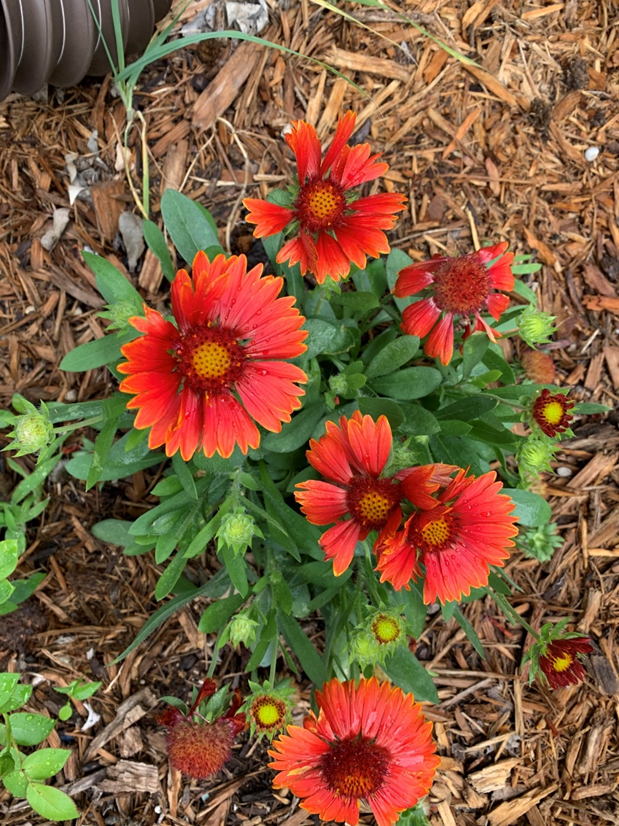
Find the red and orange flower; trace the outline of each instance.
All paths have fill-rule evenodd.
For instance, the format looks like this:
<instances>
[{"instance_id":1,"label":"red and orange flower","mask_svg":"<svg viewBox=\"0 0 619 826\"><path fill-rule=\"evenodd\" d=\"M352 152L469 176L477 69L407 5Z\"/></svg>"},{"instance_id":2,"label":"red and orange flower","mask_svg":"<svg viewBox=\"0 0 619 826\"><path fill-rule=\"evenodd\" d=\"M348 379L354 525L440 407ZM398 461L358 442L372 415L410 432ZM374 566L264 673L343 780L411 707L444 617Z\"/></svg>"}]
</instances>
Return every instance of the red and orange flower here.
<instances>
[{"instance_id":1,"label":"red and orange flower","mask_svg":"<svg viewBox=\"0 0 619 826\"><path fill-rule=\"evenodd\" d=\"M299 409L304 392L297 384L307 382L306 373L283 360L299 356L307 347L302 343L308 333L300 329L305 320L293 306L294 297L278 297L283 283L282 278L261 277L262 264L246 271L246 258L217 256L211 263L204 252L199 252L194 259L191 278L184 269L179 271L172 285L172 311L178 326L164 319L159 312L145 307L146 318L132 317L129 322L144 335L120 348L128 361L119 365L118 370L127 376L120 385L121 390L135 395L126 406L138 410L134 426L139 429L150 427L149 446L155 448L165 444L168 457L180 450L183 460L189 460L200 447L209 458L217 451L224 457L230 456L236 444L244 452L259 445L260 435L255 422L272 432L279 432L283 422L289 422L293 411Z\"/></svg>"},{"instance_id":2,"label":"red and orange flower","mask_svg":"<svg viewBox=\"0 0 619 826\"><path fill-rule=\"evenodd\" d=\"M502 487L493 471L478 477L465 477L465 471L461 469L448 486L438 495L435 507L429 510L421 510L409 518L402 531L398 531L384 539L377 567L381 574L381 581L389 581L396 590L409 589L409 580L417 581L422 576L421 565L425 567L423 603L458 601L463 596L469 596L471 588L487 586L490 565L502 566L509 555L508 547L515 545L511 538L517 534L516 517L511 515L515 505L509 497L499 493ZM408 479L400 484L401 493L408 498Z\"/></svg>"},{"instance_id":3,"label":"red and orange flower","mask_svg":"<svg viewBox=\"0 0 619 826\"><path fill-rule=\"evenodd\" d=\"M563 394L551 394L547 389L543 389L541 393L534 403L532 411L533 418L545 435L554 437L568 429L573 418L571 410L574 406L574 402L568 400L567 396Z\"/></svg>"},{"instance_id":4,"label":"red and orange flower","mask_svg":"<svg viewBox=\"0 0 619 826\"><path fill-rule=\"evenodd\" d=\"M429 790L440 759L435 753L435 744L431 737L431 724L426 722L412 695L373 679L361 679L357 687L353 681L342 683L334 679L324 685L322 692L315 692L320 711L317 718L311 711L303 727L289 726L287 735L281 735L273 744L275 750L268 752L275 761L269 765L278 772L274 782L274 788L288 787L301 801L302 808L326 821L345 822L351 826L359 823L359 801L365 801L371 809L379 826L391 826L398 821L400 812L415 805Z\"/></svg>"},{"instance_id":5,"label":"red and orange flower","mask_svg":"<svg viewBox=\"0 0 619 826\"><path fill-rule=\"evenodd\" d=\"M392 445L391 427L384 415L376 422L368 415L355 411L350 419L341 416L339 423L327 422L326 433L318 441L310 440L310 449L306 454L309 462L321 475L331 481L311 480L297 484L295 496L310 523L318 525L336 524L323 534L320 543L327 560L333 559L334 573L338 577L348 568L352 560L357 542L366 538L371 531L381 531L391 524L399 525L402 515L400 504L402 496L399 480L407 477L407 498L420 507L431 507L434 502L430 495L439 488L441 464L406 469L391 477L381 477L389 458Z\"/></svg>"},{"instance_id":6,"label":"red and orange flower","mask_svg":"<svg viewBox=\"0 0 619 826\"><path fill-rule=\"evenodd\" d=\"M555 689L578 684L585 679L585 671L580 660L581 657L592 652L593 648L589 638L576 636L554 640L545 648L545 652L539 656L539 666L551 687Z\"/></svg>"},{"instance_id":7,"label":"red and orange flower","mask_svg":"<svg viewBox=\"0 0 619 826\"><path fill-rule=\"evenodd\" d=\"M356 114L350 111L340 119L333 140L323 159L319 139L313 126L303 121L293 121L291 130L285 139L297 158L298 186L292 187L290 203L284 206L257 199L245 199L244 204L250 212L245 220L257 225L253 235L258 238L278 234L290 224L298 233L282 247L276 258L278 263L289 262L290 266L300 262L301 273L312 272L320 284L328 277L338 282L349 274L351 262L364 269L367 256L377 257L390 250L384 231L392 228L396 219L395 214L403 209L407 199L402 195L385 193L359 198L349 195L350 190L381 176L389 169L388 164L378 162L380 154L371 155L369 143L352 147L347 144L354 130Z\"/></svg>"},{"instance_id":8,"label":"red and orange flower","mask_svg":"<svg viewBox=\"0 0 619 826\"><path fill-rule=\"evenodd\" d=\"M411 264L400 271L393 293L399 298L408 297L429 287L430 295L404 309L402 327L405 333L422 338L429 334L424 348L427 355L448 365L453 353L454 339L454 318L459 317L470 319L464 337L483 329L492 341L501 336L480 316L484 308L498 321L510 302L508 296L492 290L513 290L514 278L511 269L514 254L506 252L508 244L504 242L482 249L470 254L453 258L437 255L428 261Z\"/></svg>"}]
</instances>

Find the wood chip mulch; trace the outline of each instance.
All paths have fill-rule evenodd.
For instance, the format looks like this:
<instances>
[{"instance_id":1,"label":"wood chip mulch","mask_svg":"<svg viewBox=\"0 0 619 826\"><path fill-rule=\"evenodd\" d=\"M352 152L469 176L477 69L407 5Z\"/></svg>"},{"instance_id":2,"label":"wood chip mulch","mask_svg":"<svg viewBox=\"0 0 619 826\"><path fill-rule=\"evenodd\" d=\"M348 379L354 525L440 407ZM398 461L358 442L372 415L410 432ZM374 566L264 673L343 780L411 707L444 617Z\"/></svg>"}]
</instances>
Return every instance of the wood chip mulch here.
<instances>
[{"instance_id":1,"label":"wood chip mulch","mask_svg":"<svg viewBox=\"0 0 619 826\"><path fill-rule=\"evenodd\" d=\"M150 67L142 77L134 100L147 122L152 218L159 221L159 197L169 186L203 202L218 220L223 246L258 261L262 253L243 217L242 197L262 196L289 179L294 165L280 133L293 117L310 121L326 139L344 108L358 111L357 141L369 140L392 166L383 182L372 185L406 193L410 203L391 240L419 261L437 252L457 253L506 238L514 251L535 255L544 268L524 281L537 291L542 308L558 317L559 329L550 348L560 383L578 399L615 406L619 391L619 8L615 0L510 3L493 0L416 0L394 6L478 65L463 65L391 11L351 5L348 9L367 29L307 1L279 3L269 0L269 27L260 35L329 63L354 80L366 95L318 65L245 42L184 50ZM590 635L595 647L583 686L552 692L528 683L519 670L521 655L531 643L486 601L469 605L465 613L485 644L486 661L479 658L457 624L432 614L417 645L418 656L436 675L441 704L427 707L443 761L430 797L432 826L619 825L618 655L619 557L619 416L583 417L555 460L559 475L542 477L538 489L549 497L564 543L547 565L514 554L506 570L520 587L512 603L533 627L570 615L576 629ZM84 704L49 737L49 746L71 746L73 753L56 783L74 794L85 824L193 824L215 826L316 823L287 792L272 794L265 747L242 739L225 771L211 782L186 782L166 764L164 730L155 723L154 708L164 693L185 697L203 678L214 640L197 631L201 600L183 609L118 666L111 664L157 607L153 594L159 570L150 556L127 557L90 536L90 525L109 516L136 517L148 507L160 467L88 492L60 467L49 482L50 505L31 530L22 573L41 570L47 575L37 594L0 624L0 670L19 670L36 686L29 709L55 715L64 699L51 689L76 679L103 680L104 686L88 704L99 720L83 731L90 710ZM13 95L0 106L0 403L5 408L16 391L33 401L98 399L114 389L104 370L62 374L57 364L75 345L105 335L94 278L79 256L85 246L108 257L157 306L167 299L167 286L150 251L132 273L118 235L118 216L135 208L122 163L123 108L108 78L34 100ZM246 654L225 649L216 676L243 687ZM0 794L0 812L5 824L42 823L25 805ZM51 252L41 242L60 208L69 208L70 222ZM141 178L141 147L134 133L129 161L136 185ZM0 494L7 499L17 480L0 458ZM215 558L205 558L188 571L195 582L208 576ZM197 0L184 12L185 21L209 3ZM68 455L84 435L77 431L65 444ZM524 348L508 345L506 354L518 361ZM301 687L301 712L309 700L307 683ZM307 633L321 632L319 616Z\"/></svg>"}]
</instances>

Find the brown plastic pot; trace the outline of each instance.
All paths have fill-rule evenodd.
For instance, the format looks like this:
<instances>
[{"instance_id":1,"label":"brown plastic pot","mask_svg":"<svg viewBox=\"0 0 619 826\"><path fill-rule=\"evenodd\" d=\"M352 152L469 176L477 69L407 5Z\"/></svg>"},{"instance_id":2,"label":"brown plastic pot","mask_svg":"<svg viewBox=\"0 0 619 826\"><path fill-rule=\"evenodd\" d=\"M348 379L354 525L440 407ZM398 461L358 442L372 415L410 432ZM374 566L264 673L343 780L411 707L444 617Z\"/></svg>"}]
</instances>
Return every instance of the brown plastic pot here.
<instances>
[{"instance_id":1,"label":"brown plastic pot","mask_svg":"<svg viewBox=\"0 0 619 826\"><path fill-rule=\"evenodd\" d=\"M118 60L112 13L112 0L91 0L93 12L88 0L0 0L0 102L11 91L32 95L46 83L64 87L75 85L88 74L105 75L111 68L107 53L108 49L115 65ZM126 55L142 52L151 38L156 22L164 16L170 8L172 0L119 0L123 49Z\"/></svg>"}]
</instances>

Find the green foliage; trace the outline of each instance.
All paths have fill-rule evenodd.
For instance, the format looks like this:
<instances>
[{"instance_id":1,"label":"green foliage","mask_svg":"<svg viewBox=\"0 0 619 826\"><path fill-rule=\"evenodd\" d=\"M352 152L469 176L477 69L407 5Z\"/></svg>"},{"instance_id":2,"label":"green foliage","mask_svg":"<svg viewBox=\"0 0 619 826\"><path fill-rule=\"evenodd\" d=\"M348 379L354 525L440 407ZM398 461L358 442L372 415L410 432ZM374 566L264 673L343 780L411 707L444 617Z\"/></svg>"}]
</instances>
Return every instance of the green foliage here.
<instances>
[{"instance_id":1,"label":"green foliage","mask_svg":"<svg viewBox=\"0 0 619 826\"><path fill-rule=\"evenodd\" d=\"M43 715L16 711L27 703L31 696L33 687L19 683L20 674L0 673L0 715L4 722L0 727L0 778L6 790L16 798L25 798L34 810L49 822L77 818L79 814L70 797L63 792L42 782L57 774L64 766L70 754L70 750L51 748L42 748L25 755L20 751L19 746L34 747L43 742L53 730L56 721ZM76 681L70 686L58 690L71 696L82 699L93 694L102 683L82 684Z\"/></svg>"}]
</instances>

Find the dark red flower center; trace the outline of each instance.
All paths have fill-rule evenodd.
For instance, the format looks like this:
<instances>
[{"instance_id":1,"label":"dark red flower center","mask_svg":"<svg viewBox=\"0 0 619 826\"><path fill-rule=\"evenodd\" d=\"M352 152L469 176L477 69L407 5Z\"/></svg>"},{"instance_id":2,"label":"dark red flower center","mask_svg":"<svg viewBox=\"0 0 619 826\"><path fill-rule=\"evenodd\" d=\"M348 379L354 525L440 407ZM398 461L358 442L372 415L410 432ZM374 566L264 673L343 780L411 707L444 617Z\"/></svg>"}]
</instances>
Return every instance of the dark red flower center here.
<instances>
[{"instance_id":1,"label":"dark red flower center","mask_svg":"<svg viewBox=\"0 0 619 826\"><path fill-rule=\"evenodd\" d=\"M170 728L167 735L167 744L169 760L172 766L190 777L199 779L208 777L218 772L230 757L235 733L230 720L220 718L211 723L205 722L201 723L185 721L179 723Z\"/></svg>"},{"instance_id":2,"label":"dark red flower center","mask_svg":"<svg viewBox=\"0 0 619 826\"><path fill-rule=\"evenodd\" d=\"M326 784L335 795L356 799L365 799L380 790L387 777L389 762L389 754L386 749L363 737L356 737L336 743L322 758L320 768L322 776Z\"/></svg>"},{"instance_id":3,"label":"dark red flower center","mask_svg":"<svg viewBox=\"0 0 619 826\"><path fill-rule=\"evenodd\" d=\"M381 530L387 522L390 515L401 499L398 486L389 479L373 479L365 477L358 477L351 482L348 497L348 505L353 518L367 530Z\"/></svg>"},{"instance_id":4,"label":"dark red flower center","mask_svg":"<svg viewBox=\"0 0 619 826\"><path fill-rule=\"evenodd\" d=\"M196 391L215 395L235 383L241 377L246 357L244 350L231 331L206 324L196 328L192 333L185 335L177 346L174 353L178 361L178 369L190 387Z\"/></svg>"},{"instance_id":5,"label":"dark red flower center","mask_svg":"<svg viewBox=\"0 0 619 826\"><path fill-rule=\"evenodd\" d=\"M341 187L331 181L317 180L306 184L301 187L295 206L297 217L303 228L310 232L317 232L321 230L328 230L334 227L346 208L346 201Z\"/></svg>"},{"instance_id":6,"label":"dark red flower center","mask_svg":"<svg viewBox=\"0 0 619 826\"><path fill-rule=\"evenodd\" d=\"M469 255L444 261L434 272L433 294L435 302L440 309L450 313L465 315L480 311L489 294L490 284L488 269L479 261L476 252Z\"/></svg>"}]
</instances>

